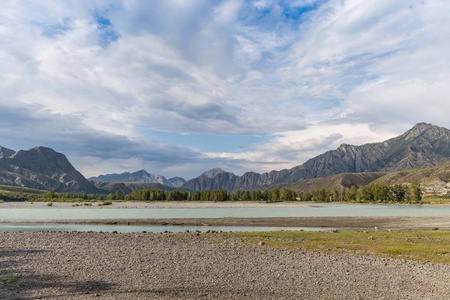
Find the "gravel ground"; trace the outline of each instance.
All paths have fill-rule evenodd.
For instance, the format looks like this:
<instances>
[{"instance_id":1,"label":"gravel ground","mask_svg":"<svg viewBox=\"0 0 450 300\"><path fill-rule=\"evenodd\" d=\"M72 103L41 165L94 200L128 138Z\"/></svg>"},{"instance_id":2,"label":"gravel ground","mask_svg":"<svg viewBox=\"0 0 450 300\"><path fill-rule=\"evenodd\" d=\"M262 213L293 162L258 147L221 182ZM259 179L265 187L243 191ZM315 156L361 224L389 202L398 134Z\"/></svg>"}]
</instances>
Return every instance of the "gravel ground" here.
<instances>
[{"instance_id":1,"label":"gravel ground","mask_svg":"<svg viewBox=\"0 0 450 300\"><path fill-rule=\"evenodd\" d=\"M425 263L342 254L328 254L308 252L299 250L291 251L260 246L240 246L241 238L210 235L196 236L193 232L180 235L147 233L131 234L91 233L42 233L0 233L0 299L232 299L442 299L450 299L450 265Z\"/></svg>"}]
</instances>

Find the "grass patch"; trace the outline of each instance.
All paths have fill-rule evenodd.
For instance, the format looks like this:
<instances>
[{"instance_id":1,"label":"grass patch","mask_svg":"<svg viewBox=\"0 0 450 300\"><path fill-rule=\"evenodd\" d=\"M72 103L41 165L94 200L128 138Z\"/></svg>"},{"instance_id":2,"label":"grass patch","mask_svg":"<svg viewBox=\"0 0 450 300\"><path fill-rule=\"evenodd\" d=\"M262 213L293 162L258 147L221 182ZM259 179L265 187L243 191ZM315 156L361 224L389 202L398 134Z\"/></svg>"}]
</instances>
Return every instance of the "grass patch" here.
<instances>
[{"instance_id":1,"label":"grass patch","mask_svg":"<svg viewBox=\"0 0 450 300\"><path fill-rule=\"evenodd\" d=\"M54 283L59 281L59 279L53 277L45 276L46 277L42 277L42 280L50 282L53 282Z\"/></svg>"},{"instance_id":2,"label":"grass patch","mask_svg":"<svg viewBox=\"0 0 450 300\"><path fill-rule=\"evenodd\" d=\"M265 232L237 233L225 233L224 235L230 234L233 236L240 237L244 240L243 244L250 245L257 245L261 240L269 247L278 247L286 249L301 249L319 252L346 253L352 253L362 255L372 255L382 257L398 258L419 261L450 264L450 231L446 230L432 231L434 230L400 230L396 231L372 230L368 231L344 230L336 233L327 231L311 232L313 231L287 231Z\"/></svg>"},{"instance_id":3,"label":"grass patch","mask_svg":"<svg viewBox=\"0 0 450 300\"><path fill-rule=\"evenodd\" d=\"M7 278L3 279L2 280L3 283L14 283L18 281L21 277L22 276L16 275L15 276L11 276Z\"/></svg>"},{"instance_id":4,"label":"grass patch","mask_svg":"<svg viewBox=\"0 0 450 300\"><path fill-rule=\"evenodd\" d=\"M423 204L450 204L450 198L438 197L425 197L427 198L423 198L421 202Z\"/></svg>"}]
</instances>

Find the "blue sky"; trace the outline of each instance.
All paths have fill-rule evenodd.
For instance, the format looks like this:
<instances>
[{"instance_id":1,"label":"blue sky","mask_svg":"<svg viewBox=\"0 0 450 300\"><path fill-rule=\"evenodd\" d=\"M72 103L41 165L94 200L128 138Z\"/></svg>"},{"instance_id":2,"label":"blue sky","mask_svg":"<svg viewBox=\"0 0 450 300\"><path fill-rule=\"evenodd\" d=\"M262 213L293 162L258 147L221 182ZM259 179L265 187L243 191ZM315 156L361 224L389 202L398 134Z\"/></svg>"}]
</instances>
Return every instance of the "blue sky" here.
<instances>
[{"instance_id":1,"label":"blue sky","mask_svg":"<svg viewBox=\"0 0 450 300\"><path fill-rule=\"evenodd\" d=\"M449 1L334 0L258 1L165 0L157 1L123 0L22 1L6 0L0 3L0 145L17 150L43 145L64 153L85 176L145 169L152 173L190 178L216 166L240 174L249 171L264 172L297 166L313 156L338 147L341 143L358 144L381 141L402 133L418 122L427 122L450 128L448 115L450 87L450 20L446 14L450 9Z\"/></svg>"}]
</instances>

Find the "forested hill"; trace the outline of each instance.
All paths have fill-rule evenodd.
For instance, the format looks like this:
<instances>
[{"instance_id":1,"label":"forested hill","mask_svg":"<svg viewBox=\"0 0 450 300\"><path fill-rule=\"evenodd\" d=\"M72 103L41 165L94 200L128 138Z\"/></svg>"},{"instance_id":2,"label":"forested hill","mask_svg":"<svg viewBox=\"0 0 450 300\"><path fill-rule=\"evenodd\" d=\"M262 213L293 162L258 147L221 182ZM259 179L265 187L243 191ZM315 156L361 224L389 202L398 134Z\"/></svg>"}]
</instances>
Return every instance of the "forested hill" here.
<instances>
[{"instance_id":1,"label":"forested hill","mask_svg":"<svg viewBox=\"0 0 450 300\"><path fill-rule=\"evenodd\" d=\"M437 165L450 159L450 130L430 124L420 123L400 136L378 143L374 143L358 146L343 144L336 149L325 153L311 159L303 164L290 169L260 174L253 172L248 172L240 177L228 172L218 174L212 178L202 175L186 182L182 187L193 190L205 190L224 189L228 191L260 189L274 184L291 183L306 179L326 177L342 173L369 172L379 172L405 170L413 168L422 168Z\"/></svg>"}]
</instances>

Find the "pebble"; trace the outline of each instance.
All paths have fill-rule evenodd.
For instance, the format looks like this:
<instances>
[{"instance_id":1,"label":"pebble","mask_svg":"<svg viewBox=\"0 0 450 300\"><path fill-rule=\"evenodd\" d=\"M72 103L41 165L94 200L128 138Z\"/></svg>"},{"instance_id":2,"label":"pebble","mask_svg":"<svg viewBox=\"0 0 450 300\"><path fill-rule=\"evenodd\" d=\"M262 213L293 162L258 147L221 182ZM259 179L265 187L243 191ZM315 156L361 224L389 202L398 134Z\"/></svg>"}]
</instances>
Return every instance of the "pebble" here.
<instances>
[{"instance_id":1,"label":"pebble","mask_svg":"<svg viewBox=\"0 0 450 300\"><path fill-rule=\"evenodd\" d=\"M148 233L144 235L123 233L119 235L108 233L10 233L2 235L0 263L2 274L23 275L15 284L0 284L0 299L35 299L43 295L50 299L87 299L91 297L110 299L197 299L202 296L212 299L371 299L387 299L391 300L450 299L450 265L426 263L348 254L318 253L301 250L285 250L278 248L245 246L245 240L237 237L215 235L213 241L210 235L200 235L193 240L171 235ZM42 278L56 278L54 282ZM265 245L264 241L259 241L258 245ZM85 296L80 294L89 291Z\"/></svg>"}]
</instances>

